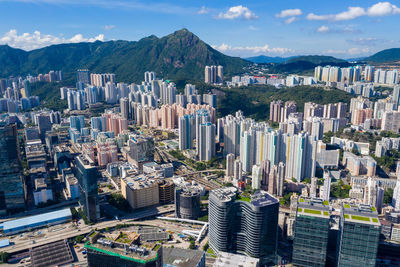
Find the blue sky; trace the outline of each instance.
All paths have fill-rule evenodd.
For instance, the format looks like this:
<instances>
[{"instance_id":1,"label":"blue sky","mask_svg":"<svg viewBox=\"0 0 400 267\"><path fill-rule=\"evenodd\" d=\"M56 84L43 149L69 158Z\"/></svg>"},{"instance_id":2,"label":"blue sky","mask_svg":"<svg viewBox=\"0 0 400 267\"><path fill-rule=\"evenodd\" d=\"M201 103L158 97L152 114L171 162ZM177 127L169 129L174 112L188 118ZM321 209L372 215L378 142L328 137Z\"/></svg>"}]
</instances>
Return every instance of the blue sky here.
<instances>
[{"instance_id":1,"label":"blue sky","mask_svg":"<svg viewBox=\"0 0 400 267\"><path fill-rule=\"evenodd\" d=\"M305 54L322 54L345 58L358 57L372 54L383 49L400 46L400 38L397 30L400 20L400 0L393 0L386 2L363 0L338 0L334 1L314 0L288 0L228 1L224 0L204 1L176 0L172 1L118 0L113 1L95 0L0 0L0 43L29 50L57 43L116 39L137 40L152 34L161 37L181 28L187 28L209 44L226 54L245 57L262 54L272 56L287 56Z\"/></svg>"}]
</instances>

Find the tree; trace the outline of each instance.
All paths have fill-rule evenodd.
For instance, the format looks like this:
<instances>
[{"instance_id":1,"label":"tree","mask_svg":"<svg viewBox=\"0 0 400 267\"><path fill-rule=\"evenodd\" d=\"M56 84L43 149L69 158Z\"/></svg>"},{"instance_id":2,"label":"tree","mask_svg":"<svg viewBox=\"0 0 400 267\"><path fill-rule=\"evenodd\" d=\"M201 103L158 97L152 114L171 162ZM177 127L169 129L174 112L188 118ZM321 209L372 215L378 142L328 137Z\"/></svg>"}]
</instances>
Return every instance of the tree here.
<instances>
[{"instance_id":1,"label":"tree","mask_svg":"<svg viewBox=\"0 0 400 267\"><path fill-rule=\"evenodd\" d=\"M189 249L190 249L194 250L196 248L195 241L193 240L191 240L189 245Z\"/></svg>"},{"instance_id":2,"label":"tree","mask_svg":"<svg viewBox=\"0 0 400 267\"><path fill-rule=\"evenodd\" d=\"M290 204L290 200L293 193L294 192L292 192L285 194L280 200L280 204L283 206L289 206Z\"/></svg>"},{"instance_id":3,"label":"tree","mask_svg":"<svg viewBox=\"0 0 400 267\"><path fill-rule=\"evenodd\" d=\"M116 193L112 193L108 198L108 202L116 208L126 212L130 212L131 208L128 201L121 195L123 194Z\"/></svg>"},{"instance_id":4,"label":"tree","mask_svg":"<svg viewBox=\"0 0 400 267\"><path fill-rule=\"evenodd\" d=\"M388 204L392 203L393 193L393 189L391 188L387 188L389 189L385 190L384 194L383 203Z\"/></svg>"},{"instance_id":5,"label":"tree","mask_svg":"<svg viewBox=\"0 0 400 267\"><path fill-rule=\"evenodd\" d=\"M207 242L203 247L203 251L207 251L209 247L209 243Z\"/></svg>"},{"instance_id":6,"label":"tree","mask_svg":"<svg viewBox=\"0 0 400 267\"><path fill-rule=\"evenodd\" d=\"M6 252L0 252L0 263L5 263L7 262L9 258L9 254Z\"/></svg>"},{"instance_id":7,"label":"tree","mask_svg":"<svg viewBox=\"0 0 400 267\"><path fill-rule=\"evenodd\" d=\"M333 132L329 131L325 133L324 132L323 138L323 142L327 144L329 144L331 141L331 137L335 136L334 135Z\"/></svg>"},{"instance_id":8,"label":"tree","mask_svg":"<svg viewBox=\"0 0 400 267\"><path fill-rule=\"evenodd\" d=\"M302 182L305 184L311 184L311 178L306 177L308 178L304 178Z\"/></svg>"},{"instance_id":9,"label":"tree","mask_svg":"<svg viewBox=\"0 0 400 267\"><path fill-rule=\"evenodd\" d=\"M85 236L79 235L78 236L77 235L75 239L76 243L81 243L83 241L84 237Z\"/></svg>"}]
</instances>

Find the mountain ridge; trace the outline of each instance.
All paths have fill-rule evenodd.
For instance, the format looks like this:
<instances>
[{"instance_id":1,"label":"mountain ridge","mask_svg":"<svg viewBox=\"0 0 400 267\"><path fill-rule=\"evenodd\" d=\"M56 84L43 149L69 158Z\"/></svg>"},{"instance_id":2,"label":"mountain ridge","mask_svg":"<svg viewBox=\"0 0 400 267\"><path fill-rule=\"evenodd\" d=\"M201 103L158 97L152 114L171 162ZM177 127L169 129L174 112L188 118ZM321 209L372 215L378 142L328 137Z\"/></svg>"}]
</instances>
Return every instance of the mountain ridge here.
<instances>
[{"instance_id":1,"label":"mountain ridge","mask_svg":"<svg viewBox=\"0 0 400 267\"><path fill-rule=\"evenodd\" d=\"M215 64L224 66L224 71L227 77L238 73L250 62L240 58L227 56L216 50L204 42L197 36L186 29L182 29L158 39L154 34L136 41L128 41L120 40L103 42L99 41L91 43L86 42L58 44L30 51L12 48L6 45L0 47L0 61L9 63L0 65L0 77L7 77L11 75L21 75L45 73L51 70L61 70L66 73L73 73L80 68L87 68L92 72L111 72L116 74L117 81L134 82L141 82L144 71L155 71L159 77L170 79L202 79L204 74L204 66Z\"/></svg>"}]
</instances>

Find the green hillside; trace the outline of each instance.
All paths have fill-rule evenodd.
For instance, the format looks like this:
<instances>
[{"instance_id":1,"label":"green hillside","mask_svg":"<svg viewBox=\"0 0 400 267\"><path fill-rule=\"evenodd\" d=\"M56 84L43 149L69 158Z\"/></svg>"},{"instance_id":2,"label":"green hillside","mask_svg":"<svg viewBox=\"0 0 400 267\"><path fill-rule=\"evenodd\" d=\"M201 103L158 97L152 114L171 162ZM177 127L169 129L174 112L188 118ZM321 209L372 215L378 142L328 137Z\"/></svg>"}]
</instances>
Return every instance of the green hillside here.
<instances>
[{"instance_id":1,"label":"green hillside","mask_svg":"<svg viewBox=\"0 0 400 267\"><path fill-rule=\"evenodd\" d=\"M390 48L392 49L387 49L379 52L369 57L363 59L363 61L369 62L372 63L380 63L391 62L400 61L400 48Z\"/></svg>"},{"instance_id":2,"label":"green hillside","mask_svg":"<svg viewBox=\"0 0 400 267\"><path fill-rule=\"evenodd\" d=\"M227 56L217 51L202 41L195 35L186 29L182 29L164 37L149 36L138 41L114 41L87 43L66 44L54 45L27 52L19 49L14 49L8 46L0 46L0 62L7 62L0 65L0 77L7 77L11 75L20 75L45 73L51 70L61 70L67 75L72 75L78 68L87 68L92 72L111 72L116 74L117 81L138 82L143 80L143 73L150 70L156 72L159 77L170 79L204 79L204 65L216 64L224 66L225 75L230 76L241 72L248 62L240 58Z\"/></svg>"},{"instance_id":3,"label":"green hillside","mask_svg":"<svg viewBox=\"0 0 400 267\"><path fill-rule=\"evenodd\" d=\"M331 56L311 55L306 55L302 56L294 57L286 61L286 63L299 62L297 61L308 62L319 65L320 64L324 64L328 62L331 63L342 63L346 62L345 60L336 58Z\"/></svg>"},{"instance_id":4,"label":"green hillside","mask_svg":"<svg viewBox=\"0 0 400 267\"><path fill-rule=\"evenodd\" d=\"M232 88L224 90L225 96L219 98L218 109L218 115L221 116L232 114L239 109L243 111L245 116L250 116L257 120L267 120L269 117L269 110L270 102L274 100L291 101L289 100L296 101L298 111L302 112L304 107L304 102L314 102L320 104L334 103L339 102L350 103L350 99L354 96L338 89L325 90L321 88L306 86L299 86L288 88L278 89L272 86L249 86L247 87Z\"/></svg>"}]
</instances>

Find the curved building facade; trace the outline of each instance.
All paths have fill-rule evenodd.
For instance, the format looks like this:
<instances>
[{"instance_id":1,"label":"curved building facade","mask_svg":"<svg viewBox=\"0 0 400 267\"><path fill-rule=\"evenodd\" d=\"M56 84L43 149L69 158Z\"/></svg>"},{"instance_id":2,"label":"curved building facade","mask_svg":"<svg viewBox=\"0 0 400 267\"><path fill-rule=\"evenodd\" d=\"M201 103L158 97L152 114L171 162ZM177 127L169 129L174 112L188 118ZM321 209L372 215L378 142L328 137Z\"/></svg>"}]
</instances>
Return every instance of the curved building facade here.
<instances>
[{"instance_id":1,"label":"curved building facade","mask_svg":"<svg viewBox=\"0 0 400 267\"><path fill-rule=\"evenodd\" d=\"M176 186L175 191L175 208L176 216L179 218L196 220L200 215L200 191L190 187L185 187L181 188Z\"/></svg>"},{"instance_id":2,"label":"curved building facade","mask_svg":"<svg viewBox=\"0 0 400 267\"><path fill-rule=\"evenodd\" d=\"M260 191L256 192L251 198L245 198L237 197L236 188L233 187L214 190L210 193L209 202L209 231L210 245L213 250L217 252L221 251L226 252L235 252L248 255L255 258L260 258L269 261L275 261L277 242L277 234L279 205L279 201L266 192Z\"/></svg>"}]
</instances>

